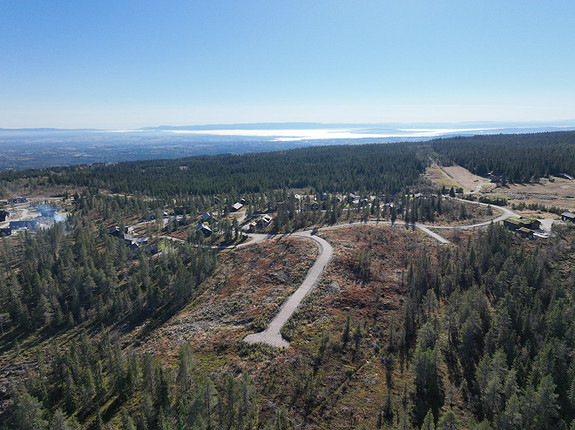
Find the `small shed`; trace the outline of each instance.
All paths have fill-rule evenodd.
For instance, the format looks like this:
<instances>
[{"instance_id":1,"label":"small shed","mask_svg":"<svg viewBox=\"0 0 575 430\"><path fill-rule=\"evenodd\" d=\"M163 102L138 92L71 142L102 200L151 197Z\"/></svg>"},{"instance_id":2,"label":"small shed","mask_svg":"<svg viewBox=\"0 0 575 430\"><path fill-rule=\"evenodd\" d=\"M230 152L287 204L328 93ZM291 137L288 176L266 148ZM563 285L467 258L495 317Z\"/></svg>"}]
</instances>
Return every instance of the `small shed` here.
<instances>
[{"instance_id":1,"label":"small shed","mask_svg":"<svg viewBox=\"0 0 575 430\"><path fill-rule=\"evenodd\" d=\"M4 222L9 216L9 212L4 210L0 210L0 222Z\"/></svg>"},{"instance_id":2,"label":"small shed","mask_svg":"<svg viewBox=\"0 0 575 430\"><path fill-rule=\"evenodd\" d=\"M562 220L563 221L568 221L574 223L575 223L575 214L569 212L565 212L561 214Z\"/></svg>"},{"instance_id":3,"label":"small shed","mask_svg":"<svg viewBox=\"0 0 575 430\"><path fill-rule=\"evenodd\" d=\"M242 209L243 205L243 204L239 202L235 202L231 207L231 211L234 212L236 212Z\"/></svg>"},{"instance_id":4,"label":"small shed","mask_svg":"<svg viewBox=\"0 0 575 430\"><path fill-rule=\"evenodd\" d=\"M203 214L201 218L202 223L211 221L212 219L211 213L207 212Z\"/></svg>"}]
</instances>

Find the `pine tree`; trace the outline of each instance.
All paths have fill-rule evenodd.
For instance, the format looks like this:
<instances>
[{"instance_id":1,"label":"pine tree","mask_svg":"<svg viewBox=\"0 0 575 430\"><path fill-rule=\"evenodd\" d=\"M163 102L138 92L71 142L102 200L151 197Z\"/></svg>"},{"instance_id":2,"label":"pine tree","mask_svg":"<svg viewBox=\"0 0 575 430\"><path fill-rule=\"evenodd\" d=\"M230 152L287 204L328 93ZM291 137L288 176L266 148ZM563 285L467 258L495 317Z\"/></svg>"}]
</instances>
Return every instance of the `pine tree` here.
<instances>
[{"instance_id":1,"label":"pine tree","mask_svg":"<svg viewBox=\"0 0 575 430\"><path fill-rule=\"evenodd\" d=\"M435 430L434 416L431 410L432 409L429 409L427 415L426 415L422 425L421 430Z\"/></svg>"}]
</instances>

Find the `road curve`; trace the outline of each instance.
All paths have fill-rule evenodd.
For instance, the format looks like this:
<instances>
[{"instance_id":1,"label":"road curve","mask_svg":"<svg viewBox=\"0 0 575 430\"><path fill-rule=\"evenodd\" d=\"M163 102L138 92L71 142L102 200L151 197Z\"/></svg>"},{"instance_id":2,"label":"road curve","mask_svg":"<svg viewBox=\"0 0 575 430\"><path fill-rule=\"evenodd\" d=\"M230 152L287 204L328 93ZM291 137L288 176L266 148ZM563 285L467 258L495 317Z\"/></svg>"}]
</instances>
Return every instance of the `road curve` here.
<instances>
[{"instance_id":1,"label":"road curve","mask_svg":"<svg viewBox=\"0 0 575 430\"><path fill-rule=\"evenodd\" d=\"M292 315L305 297L309 294L318 283L333 254L333 246L323 239L315 235L316 231L334 229L349 226L368 224L373 225L379 224L412 227L419 229L442 244L450 244L448 240L430 229L465 229L483 227L518 215L504 207L494 206L504 213L491 221L473 224L456 226L440 226L434 225L393 223L389 221L371 221L340 224L295 233L291 235L313 240L319 248L319 255L303 282L281 307L279 312L270 323L266 330L245 336L244 341L251 344L258 343L265 343L275 347L288 347L290 343L281 336L280 330ZM229 246L211 246L215 249L235 249L254 244L267 239L272 239L283 235L249 233L251 241ZM184 240L168 236L158 236L176 242L185 242ZM458 199L467 203L488 206L488 204Z\"/></svg>"},{"instance_id":2,"label":"road curve","mask_svg":"<svg viewBox=\"0 0 575 430\"><path fill-rule=\"evenodd\" d=\"M267 329L262 332L251 334L245 337L244 341L251 344L256 343L265 343L277 347L286 347L290 344L281 336L280 331L283 326L295 311L304 298L308 295L318 283L320 278L331 259L333 254L333 246L323 239L312 234L311 230L294 233L293 236L301 237L311 239L316 243L319 249L319 255L312 267L309 270L306 277L300 286L288 299L282 306L279 312L270 323Z\"/></svg>"},{"instance_id":3,"label":"road curve","mask_svg":"<svg viewBox=\"0 0 575 430\"><path fill-rule=\"evenodd\" d=\"M305 231L293 233L293 236L311 239L315 241L319 249L319 255L300 287L294 292L282 306L279 312L264 331L248 335L244 338L245 342L252 344L257 343L264 343L276 347L289 347L289 342L282 337L280 331L283 326L295 311L304 298L313 290L331 259L333 254L333 246L313 233L322 230L327 230L349 226L367 224L377 224L394 225L388 221L368 221L342 224ZM416 223L412 226L417 228L442 244L449 244L450 241L429 229L461 229L482 227L518 215L506 208L497 206L495 208L503 211L502 215L490 221L468 225L454 226L442 226L428 225ZM254 240L234 247L250 245L265 239L277 237L273 235L249 234ZM488 204L464 200L465 202L488 206ZM402 225L401 223L395 223L395 225Z\"/></svg>"}]
</instances>

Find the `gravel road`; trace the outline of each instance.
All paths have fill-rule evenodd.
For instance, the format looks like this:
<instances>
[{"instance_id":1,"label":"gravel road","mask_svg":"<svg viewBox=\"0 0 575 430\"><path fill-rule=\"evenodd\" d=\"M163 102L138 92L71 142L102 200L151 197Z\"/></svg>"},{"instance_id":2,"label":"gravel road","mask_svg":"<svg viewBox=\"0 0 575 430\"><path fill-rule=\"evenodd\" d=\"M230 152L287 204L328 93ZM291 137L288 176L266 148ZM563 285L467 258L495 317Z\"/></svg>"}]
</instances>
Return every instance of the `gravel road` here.
<instances>
[{"instance_id":1,"label":"gravel road","mask_svg":"<svg viewBox=\"0 0 575 430\"><path fill-rule=\"evenodd\" d=\"M288 299L266 329L262 332L251 334L245 337L244 341L251 344L256 343L265 343L275 347L288 347L290 343L281 337L280 330L295 311L306 295L313 290L331 259L333 254L333 247L325 240L313 234L314 232L353 225L372 224L393 224L388 221L369 221L365 223L357 223L341 224L322 228L311 231L294 232L293 236L313 239L319 247L319 255L316 261L309 271L304 281L300 286ZM506 208L495 206L494 209L503 211L502 215L490 221L474 224L459 226L440 226L419 224L413 225L442 244L450 244L448 240L430 229L461 229L482 227L518 215ZM254 240L239 246L249 245L274 236L258 235L251 235ZM475 202L468 202L486 206L487 204ZM400 222L395 225L402 225Z\"/></svg>"},{"instance_id":2,"label":"gravel road","mask_svg":"<svg viewBox=\"0 0 575 430\"><path fill-rule=\"evenodd\" d=\"M264 343L278 347L286 347L290 344L281 336L280 331L283 326L291 316L308 293L313 290L331 259L333 254L333 246L321 238L311 234L311 230L292 234L294 236L312 239L317 245L319 249L319 255L314 264L309 270L307 275L300 287L291 295L271 322L266 330L262 332L249 335L243 340L248 343Z\"/></svg>"}]
</instances>

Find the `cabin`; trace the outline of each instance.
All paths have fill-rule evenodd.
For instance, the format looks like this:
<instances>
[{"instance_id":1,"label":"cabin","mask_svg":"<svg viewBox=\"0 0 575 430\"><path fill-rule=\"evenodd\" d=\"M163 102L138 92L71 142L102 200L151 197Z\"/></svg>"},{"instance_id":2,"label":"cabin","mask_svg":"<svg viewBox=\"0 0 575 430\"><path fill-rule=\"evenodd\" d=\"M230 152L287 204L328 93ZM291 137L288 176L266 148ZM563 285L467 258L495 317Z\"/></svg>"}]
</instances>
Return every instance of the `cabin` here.
<instances>
[{"instance_id":1,"label":"cabin","mask_svg":"<svg viewBox=\"0 0 575 430\"><path fill-rule=\"evenodd\" d=\"M503 220L503 225L509 229L509 230L514 231L518 230L521 228L526 228L530 230L538 230L541 226L541 221L535 218L524 216L518 217L513 217Z\"/></svg>"},{"instance_id":2,"label":"cabin","mask_svg":"<svg viewBox=\"0 0 575 430\"><path fill-rule=\"evenodd\" d=\"M109 229L109 234L113 236L121 239L125 242L126 246L130 248L130 249L134 249L140 246L141 239L135 239L131 233L133 232L133 228L131 227L124 228L124 232L119 226L114 226ZM144 239L147 241L147 238Z\"/></svg>"},{"instance_id":3,"label":"cabin","mask_svg":"<svg viewBox=\"0 0 575 430\"><path fill-rule=\"evenodd\" d=\"M264 228L268 226L272 221L272 217L268 215L264 215L256 221L256 226L260 228Z\"/></svg>"},{"instance_id":4,"label":"cabin","mask_svg":"<svg viewBox=\"0 0 575 430\"><path fill-rule=\"evenodd\" d=\"M574 223L575 223L575 214L569 212L565 212L561 214L561 217L562 221L566 222L568 221Z\"/></svg>"},{"instance_id":5,"label":"cabin","mask_svg":"<svg viewBox=\"0 0 575 430\"><path fill-rule=\"evenodd\" d=\"M490 173L489 176L490 182L493 183L499 183L503 182L503 176L502 174L494 173Z\"/></svg>"},{"instance_id":6,"label":"cabin","mask_svg":"<svg viewBox=\"0 0 575 430\"><path fill-rule=\"evenodd\" d=\"M212 217L210 213L208 211L201 216L201 222L203 223L208 222L212 220Z\"/></svg>"},{"instance_id":7,"label":"cabin","mask_svg":"<svg viewBox=\"0 0 575 430\"><path fill-rule=\"evenodd\" d=\"M514 217L508 218L504 220L504 226L509 229L513 231L519 230L521 227L533 230L539 229L541 225L540 221L535 218L522 216L520 217Z\"/></svg>"},{"instance_id":8,"label":"cabin","mask_svg":"<svg viewBox=\"0 0 575 430\"><path fill-rule=\"evenodd\" d=\"M211 228L207 225L202 223L203 224L198 224L198 225L195 230L196 232L200 232L204 234L205 237L211 236L212 232Z\"/></svg>"},{"instance_id":9,"label":"cabin","mask_svg":"<svg viewBox=\"0 0 575 430\"><path fill-rule=\"evenodd\" d=\"M11 221L8 227L12 230L25 229L34 230L37 226L37 221L33 220L28 220L24 221Z\"/></svg>"},{"instance_id":10,"label":"cabin","mask_svg":"<svg viewBox=\"0 0 575 430\"><path fill-rule=\"evenodd\" d=\"M231 207L231 211L234 212L236 212L242 209L243 205L243 204L239 202L235 202Z\"/></svg>"}]
</instances>

